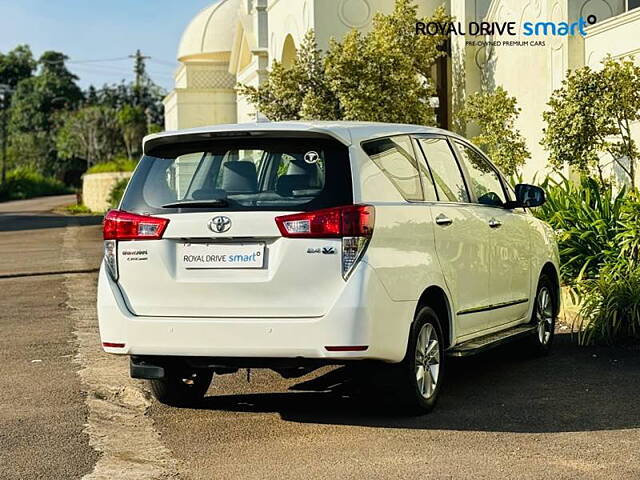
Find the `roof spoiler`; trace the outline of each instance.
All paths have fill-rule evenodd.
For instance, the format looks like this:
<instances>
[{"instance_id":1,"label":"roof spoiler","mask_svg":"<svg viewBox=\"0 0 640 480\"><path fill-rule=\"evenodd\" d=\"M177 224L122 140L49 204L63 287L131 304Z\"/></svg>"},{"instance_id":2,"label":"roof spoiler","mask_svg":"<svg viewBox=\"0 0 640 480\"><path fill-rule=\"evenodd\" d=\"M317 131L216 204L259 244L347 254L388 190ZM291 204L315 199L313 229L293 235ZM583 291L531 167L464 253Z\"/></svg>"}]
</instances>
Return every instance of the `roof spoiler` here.
<instances>
[{"instance_id":1,"label":"roof spoiler","mask_svg":"<svg viewBox=\"0 0 640 480\"><path fill-rule=\"evenodd\" d=\"M295 130L289 129L283 130L259 129L235 130L228 130L204 132L183 131L169 132L151 135L146 137L143 141L143 148L144 154L149 155L167 145L175 145L187 143L195 143L213 141L231 141L239 139L281 138L308 138L323 139L332 138L346 145L350 145L350 139L345 138L329 130Z\"/></svg>"}]
</instances>

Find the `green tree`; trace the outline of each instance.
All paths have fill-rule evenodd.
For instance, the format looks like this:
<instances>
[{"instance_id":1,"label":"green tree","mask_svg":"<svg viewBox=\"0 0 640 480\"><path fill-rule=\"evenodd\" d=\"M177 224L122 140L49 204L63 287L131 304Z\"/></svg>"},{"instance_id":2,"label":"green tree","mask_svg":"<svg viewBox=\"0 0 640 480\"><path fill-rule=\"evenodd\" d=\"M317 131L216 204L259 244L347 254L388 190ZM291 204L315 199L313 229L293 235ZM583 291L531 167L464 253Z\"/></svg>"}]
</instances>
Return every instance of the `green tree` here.
<instances>
[{"instance_id":1,"label":"green tree","mask_svg":"<svg viewBox=\"0 0 640 480\"><path fill-rule=\"evenodd\" d=\"M268 81L258 88L242 86L240 92L265 115L273 120L310 119L353 120L413 123L430 125L435 123L435 116L429 99L437 94L431 76L432 68L438 58L443 55L442 46L446 40L446 35L415 36L415 25L418 20L426 22L446 22L451 20L442 7L437 9L431 18L417 19L417 7L413 0L397 0L393 11L390 15L375 14L372 31L366 34L353 30L340 42L332 40L325 58L317 47L312 32L307 34L291 67L287 68L275 61Z\"/></svg>"},{"instance_id":2,"label":"green tree","mask_svg":"<svg viewBox=\"0 0 640 480\"><path fill-rule=\"evenodd\" d=\"M514 124L520 112L516 98L511 96L500 85L492 92L481 92L472 94L466 99L464 108L460 115L465 122L473 122L479 129L480 133L471 140L480 147L505 174L510 175L516 174L519 167L523 165L530 155L524 138Z\"/></svg>"},{"instance_id":3,"label":"green tree","mask_svg":"<svg viewBox=\"0 0 640 480\"><path fill-rule=\"evenodd\" d=\"M279 61L274 61L269 77L259 88L244 85L240 86L240 94L246 97L258 110L262 114L274 121L307 119L326 120L337 119L341 117L338 100L330 89L325 76L322 52L318 49L313 30L306 34L294 60L290 68L285 68Z\"/></svg>"},{"instance_id":4,"label":"green tree","mask_svg":"<svg viewBox=\"0 0 640 480\"><path fill-rule=\"evenodd\" d=\"M40 67L37 75L24 79L18 83L12 102L12 112L11 119L12 129L20 132L41 131L50 131L54 125L53 113L59 110L69 110L77 106L82 98L82 92L75 82L78 78L66 69L65 62L68 57L58 52L48 51L43 54L38 61Z\"/></svg>"},{"instance_id":5,"label":"green tree","mask_svg":"<svg viewBox=\"0 0 640 480\"><path fill-rule=\"evenodd\" d=\"M101 106L113 108L119 111L126 106L131 106L140 107L146 116L150 127L153 124L162 126L164 123L164 109L162 101L166 93L162 88L152 82L150 78L144 75L141 79L139 88L136 88L135 83L127 83L123 82L119 84L105 85L100 88L90 87L85 93L83 105L88 106Z\"/></svg>"},{"instance_id":6,"label":"green tree","mask_svg":"<svg viewBox=\"0 0 640 480\"><path fill-rule=\"evenodd\" d=\"M61 125L56 137L56 145L59 154L62 159L80 158L85 160L88 168L97 163L106 162L122 150L122 136L117 116L117 112L113 109L106 107L89 106L75 111L65 113L62 117Z\"/></svg>"},{"instance_id":7,"label":"green tree","mask_svg":"<svg viewBox=\"0 0 640 480\"><path fill-rule=\"evenodd\" d=\"M67 57L59 52L47 51L38 60L38 74L22 80L17 84L11 103L9 127L10 142L15 155L46 173L57 173L60 165L56 165L57 155L55 147L55 140L57 124L56 119L59 112L75 108L82 98L82 93L76 83L77 77L67 70L65 63Z\"/></svg>"},{"instance_id":8,"label":"green tree","mask_svg":"<svg viewBox=\"0 0 640 480\"><path fill-rule=\"evenodd\" d=\"M436 9L431 18L417 18L417 7L412 0L397 0L393 12L389 15L378 13L374 17L371 31L365 35L354 29L340 42L332 41L327 55L326 74L331 89L339 99L344 119L353 120L411 123L427 125L435 125L435 115L429 99L437 94L431 75L432 68L439 57L446 54L441 48L447 39L446 35L415 35L415 25L417 21L442 23L452 21L442 6Z\"/></svg>"},{"instance_id":9,"label":"green tree","mask_svg":"<svg viewBox=\"0 0 640 480\"><path fill-rule=\"evenodd\" d=\"M125 147L128 159L132 159L135 153L139 152L142 139L147 134L147 119L142 108L129 105L126 105L117 112L117 120Z\"/></svg>"},{"instance_id":10,"label":"green tree","mask_svg":"<svg viewBox=\"0 0 640 480\"><path fill-rule=\"evenodd\" d=\"M631 136L631 124L640 118L640 67L636 66L632 58L615 60L608 56L602 62L602 69L595 71L588 67L583 67L571 72L563 82L562 87L554 92L548 103L550 110L543 113L543 118L546 123L541 143L550 153L550 162L557 167L568 165L584 173L597 171L601 181L604 182L603 169L604 156L609 155L616 164L628 179L631 186L635 188L636 165L639 154L637 144Z\"/></svg>"},{"instance_id":11,"label":"green tree","mask_svg":"<svg viewBox=\"0 0 640 480\"><path fill-rule=\"evenodd\" d=\"M0 53L0 84L7 85L12 89L16 87L20 81L33 75L36 67L36 62L33 57L31 50L27 45L20 45L5 54Z\"/></svg>"},{"instance_id":12,"label":"green tree","mask_svg":"<svg viewBox=\"0 0 640 480\"><path fill-rule=\"evenodd\" d=\"M19 82L32 76L36 67L36 63L29 47L25 45L20 45L15 48L6 54L0 53L0 140L2 159L2 165L1 182L5 182L8 161L7 157L8 135L9 109L14 91Z\"/></svg>"}]
</instances>

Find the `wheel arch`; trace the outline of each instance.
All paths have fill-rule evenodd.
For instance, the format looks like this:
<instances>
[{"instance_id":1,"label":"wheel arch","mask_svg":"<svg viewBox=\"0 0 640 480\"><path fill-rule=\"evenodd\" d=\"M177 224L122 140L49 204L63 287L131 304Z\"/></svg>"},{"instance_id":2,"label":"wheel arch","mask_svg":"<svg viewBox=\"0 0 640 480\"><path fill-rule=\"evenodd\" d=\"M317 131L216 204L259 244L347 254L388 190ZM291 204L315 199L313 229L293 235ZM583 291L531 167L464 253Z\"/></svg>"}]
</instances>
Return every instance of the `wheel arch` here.
<instances>
[{"instance_id":1,"label":"wheel arch","mask_svg":"<svg viewBox=\"0 0 640 480\"><path fill-rule=\"evenodd\" d=\"M547 275L553 284L555 295L555 303L554 301L555 314L558 315L560 310L561 300L561 291L559 273L555 265L551 262L546 262L543 266L540 273L539 278L543 275Z\"/></svg>"},{"instance_id":2,"label":"wheel arch","mask_svg":"<svg viewBox=\"0 0 640 480\"><path fill-rule=\"evenodd\" d=\"M423 307L427 306L431 308L437 313L439 318L442 319L442 324L443 334L447 348L452 345L452 338L454 333L451 303L444 289L437 285L433 285L426 288L422 293L418 300L414 314L414 319L419 310Z\"/></svg>"}]
</instances>

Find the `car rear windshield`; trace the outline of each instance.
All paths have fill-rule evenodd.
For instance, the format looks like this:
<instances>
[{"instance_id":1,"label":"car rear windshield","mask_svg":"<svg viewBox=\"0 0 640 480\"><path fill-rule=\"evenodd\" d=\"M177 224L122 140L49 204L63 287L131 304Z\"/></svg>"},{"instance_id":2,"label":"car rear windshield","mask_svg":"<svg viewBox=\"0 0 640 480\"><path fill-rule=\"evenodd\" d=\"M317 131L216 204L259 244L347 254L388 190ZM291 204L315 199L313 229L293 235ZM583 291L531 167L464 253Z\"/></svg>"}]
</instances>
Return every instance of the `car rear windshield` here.
<instances>
[{"instance_id":1,"label":"car rear windshield","mask_svg":"<svg viewBox=\"0 0 640 480\"><path fill-rule=\"evenodd\" d=\"M120 206L123 210L142 213L173 213L195 210L264 210L307 211L353 203L348 148L333 139L273 139L198 142L191 144L164 145L161 149L143 157L134 174Z\"/></svg>"}]
</instances>

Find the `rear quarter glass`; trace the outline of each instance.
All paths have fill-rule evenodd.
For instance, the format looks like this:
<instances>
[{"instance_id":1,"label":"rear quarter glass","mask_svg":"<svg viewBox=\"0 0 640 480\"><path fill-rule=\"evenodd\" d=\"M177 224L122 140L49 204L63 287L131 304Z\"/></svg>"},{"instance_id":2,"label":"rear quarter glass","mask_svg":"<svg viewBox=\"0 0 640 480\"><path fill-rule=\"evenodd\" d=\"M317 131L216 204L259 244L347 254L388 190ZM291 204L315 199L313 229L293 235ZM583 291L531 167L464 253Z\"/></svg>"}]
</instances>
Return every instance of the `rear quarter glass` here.
<instances>
[{"instance_id":1,"label":"rear quarter glass","mask_svg":"<svg viewBox=\"0 0 640 480\"><path fill-rule=\"evenodd\" d=\"M150 214L162 214L209 210L214 211L310 211L353 203L351 171L347 147L332 139L267 139L263 138L169 144L143 157L131 180L121 204L121 209L131 212ZM162 207L177 202L204 202L202 207Z\"/></svg>"}]
</instances>

